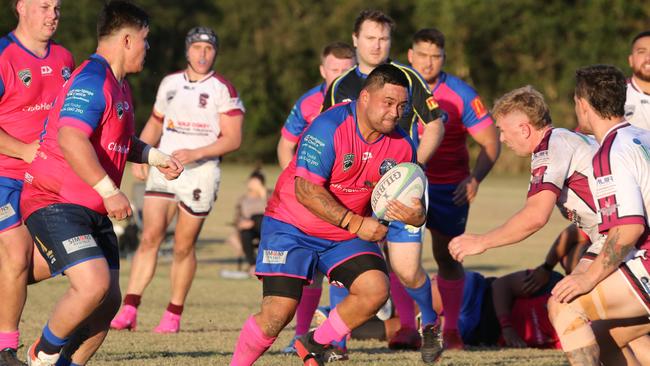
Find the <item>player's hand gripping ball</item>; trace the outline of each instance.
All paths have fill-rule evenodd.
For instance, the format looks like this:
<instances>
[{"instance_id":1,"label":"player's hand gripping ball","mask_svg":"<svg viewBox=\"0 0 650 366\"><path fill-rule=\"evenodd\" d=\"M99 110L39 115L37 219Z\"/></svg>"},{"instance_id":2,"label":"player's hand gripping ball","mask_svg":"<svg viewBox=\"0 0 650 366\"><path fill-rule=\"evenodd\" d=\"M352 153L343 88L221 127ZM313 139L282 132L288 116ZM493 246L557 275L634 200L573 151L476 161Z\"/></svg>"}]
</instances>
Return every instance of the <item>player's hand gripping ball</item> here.
<instances>
[{"instance_id":1,"label":"player's hand gripping ball","mask_svg":"<svg viewBox=\"0 0 650 366\"><path fill-rule=\"evenodd\" d=\"M396 200L408 206L413 206L412 198L416 198L420 199L423 195L426 189L427 179L419 165L412 163L400 163L385 173L373 189L371 200L371 204L373 211L379 220L386 220L387 203L391 200Z\"/></svg>"}]
</instances>

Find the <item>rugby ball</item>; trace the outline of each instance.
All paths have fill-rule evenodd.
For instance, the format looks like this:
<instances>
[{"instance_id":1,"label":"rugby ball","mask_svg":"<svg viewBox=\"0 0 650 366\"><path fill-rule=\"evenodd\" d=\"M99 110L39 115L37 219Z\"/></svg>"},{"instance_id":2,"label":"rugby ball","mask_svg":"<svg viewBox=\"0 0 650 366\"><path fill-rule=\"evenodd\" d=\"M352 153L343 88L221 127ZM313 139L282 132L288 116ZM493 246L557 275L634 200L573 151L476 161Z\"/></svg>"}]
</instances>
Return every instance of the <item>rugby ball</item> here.
<instances>
[{"instance_id":1,"label":"rugby ball","mask_svg":"<svg viewBox=\"0 0 650 366\"><path fill-rule=\"evenodd\" d=\"M412 198L422 198L426 189L427 179L423 171L418 164L411 163L400 163L385 173L375 186L372 193L371 200L372 209L379 220L386 220L385 217L388 201L392 200L396 200L408 206L412 206Z\"/></svg>"}]
</instances>

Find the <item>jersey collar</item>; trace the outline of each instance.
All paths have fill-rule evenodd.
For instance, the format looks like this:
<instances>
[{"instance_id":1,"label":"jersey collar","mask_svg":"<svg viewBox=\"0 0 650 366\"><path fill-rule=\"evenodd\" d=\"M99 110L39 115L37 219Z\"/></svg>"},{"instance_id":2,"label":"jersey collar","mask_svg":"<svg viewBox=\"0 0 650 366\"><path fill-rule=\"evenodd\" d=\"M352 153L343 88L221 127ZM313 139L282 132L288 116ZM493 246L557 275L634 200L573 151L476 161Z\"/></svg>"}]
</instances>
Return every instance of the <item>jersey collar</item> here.
<instances>
[{"instance_id":1,"label":"jersey collar","mask_svg":"<svg viewBox=\"0 0 650 366\"><path fill-rule=\"evenodd\" d=\"M184 72L183 70L183 75L185 80L190 83L201 83L210 78L214 75L215 71L213 70L211 71L202 78L198 80L194 81L190 81L189 75L188 74L186 69Z\"/></svg>"},{"instance_id":2,"label":"jersey collar","mask_svg":"<svg viewBox=\"0 0 650 366\"><path fill-rule=\"evenodd\" d=\"M50 48L52 40L48 40L47 49L46 54L42 57L40 57L35 54L30 50L23 45L15 35L13 31L9 33L9 38L10 38L21 48L26 52L32 56L40 60L42 60L46 59L49 55L51 47Z\"/></svg>"}]
</instances>

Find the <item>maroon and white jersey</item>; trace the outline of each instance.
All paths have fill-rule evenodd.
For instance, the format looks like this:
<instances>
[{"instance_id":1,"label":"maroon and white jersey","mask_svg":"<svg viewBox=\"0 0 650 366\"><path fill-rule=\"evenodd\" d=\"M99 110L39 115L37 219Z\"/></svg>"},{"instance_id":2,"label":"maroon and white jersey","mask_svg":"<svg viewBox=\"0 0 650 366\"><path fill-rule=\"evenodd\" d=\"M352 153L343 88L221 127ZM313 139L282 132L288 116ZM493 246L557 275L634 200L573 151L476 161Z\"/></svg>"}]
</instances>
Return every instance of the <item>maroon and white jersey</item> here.
<instances>
[{"instance_id":1,"label":"maroon and white jersey","mask_svg":"<svg viewBox=\"0 0 650 366\"><path fill-rule=\"evenodd\" d=\"M650 131L650 94L645 93L635 84L633 79L628 79L625 109L625 118L630 124Z\"/></svg>"},{"instance_id":2,"label":"maroon and white jersey","mask_svg":"<svg viewBox=\"0 0 650 366\"><path fill-rule=\"evenodd\" d=\"M529 197L543 190L549 190L557 195L557 205L564 217L571 221L588 234L592 243L598 242L600 237L597 227L596 208L589 184L589 178L593 177L592 168L592 159L598 148L596 141L584 135L561 128L551 128L546 133L543 139L532 154L531 163L531 177L528 194Z\"/></svg>"},{"instance_id":3,"label":"maroon and white jersey","mask_svg":"<svg viewBox=\"0 0 650 366\"><path fill-rule=\"evenodd\" d=\"M199 81L191 82L184 71L166 76L162 81L158 90L153 114L163 122L163 131L159 147L163 152L170 154L177 149L196 148L208 145L217 141L221 132L220 119L220 114L235 115L241 115L246 111L235 89L224 77L212 72Z\"/></svg>"}]
</instances>

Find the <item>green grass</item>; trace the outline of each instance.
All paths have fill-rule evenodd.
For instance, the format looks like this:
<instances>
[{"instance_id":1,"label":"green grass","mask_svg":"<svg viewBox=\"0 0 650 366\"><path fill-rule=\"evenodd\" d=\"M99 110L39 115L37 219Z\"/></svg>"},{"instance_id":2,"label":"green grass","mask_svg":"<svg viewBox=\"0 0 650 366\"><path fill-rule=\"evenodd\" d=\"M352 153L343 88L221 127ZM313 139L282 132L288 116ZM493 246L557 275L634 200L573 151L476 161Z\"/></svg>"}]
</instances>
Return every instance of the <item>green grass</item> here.
<instances>
[{"instance_id":1,"label":"green grass","mask_svg":"<svg viewBox=\"0 0 650 366\"><path fill-rule=\"evenodd\" d=\"M168 301L169 291L169 258L161 258L155 278L145 293L139 313L137 332L110 332L104 344L91 362L92 365L228 365L241 326L248 316L259 309L261 297L261 284L256 280L228 280L220 278L219 271L225 268L235 269L234 256L224 241L231 229L228 225L232 220L232 212L236 199L245 190L245 181L252 167L228 165L223 167L220 197L205 225L198 246L199 268L185 308L182 323L182 332L176 335L158 335L150 332L156 325ZM481 233L501 223L524 204L528 177L490 177L481 185L478 197L471 209L468 229L469 233ZM567 225L558 214L554 214L547 226L529 239L516 245L488 252L481 256L468 258L465 263L466 268L479 271L487 275L499 275L520 269L533 267L541 263L548 247L557 234ZM441 365L560 365L567 363L559 351L497 349L470 349L463 351L445 352ZM68 286L64 277L58 277L30 287L27 303L21 323L22 342L29 344L38 336L55 303ZM345 365L420 365L418 352L392 352L387 349L385 342L352 340L349 344L351 360ZM293 333L293 325L290 325L266 354L258 361L257 365L301 365L297 357L280 355L279 351L286 345ZM424 267L432 273L436 270L430 250L430 238L426 239L424 253ZM122 261L121 284L125 288L131 262ZM270 185L276 180L278 169L269 167L266 171ZM126 177L123 187L125 192L130 192L131 177Z\"/></svg>"}]
</instances>

